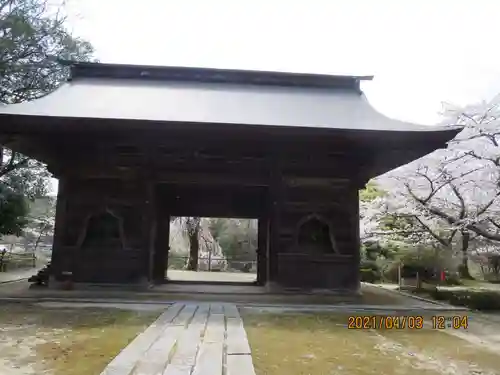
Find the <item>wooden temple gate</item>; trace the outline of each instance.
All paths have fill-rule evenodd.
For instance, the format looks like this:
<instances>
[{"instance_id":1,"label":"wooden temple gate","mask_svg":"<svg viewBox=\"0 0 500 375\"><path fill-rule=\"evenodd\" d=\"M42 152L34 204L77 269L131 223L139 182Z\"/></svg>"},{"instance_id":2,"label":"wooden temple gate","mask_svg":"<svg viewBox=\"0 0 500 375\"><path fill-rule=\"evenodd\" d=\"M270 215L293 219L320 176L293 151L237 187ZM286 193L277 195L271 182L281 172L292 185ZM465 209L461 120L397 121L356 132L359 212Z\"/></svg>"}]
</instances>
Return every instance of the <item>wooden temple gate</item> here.
<instances>
[{"instance_id":1,"label":"wooden temple gate","mask_svg":"<svg viewBox=\"0 0 500 375\"><path fill-rule=\"evenodd\" d=\"M246 217L259 219L258 284L287 288L320 289L357 291L359 287L359 191L370 178L422 156L444 145L458 131L407 124L386 118L370 109L359 88L360 77L346 77L186 68L146 67L89 63L72 65L72 80L48 96L34 101L0 108L0 143L47 163L51 172L59 179L55 240L52 255L53 281L61 280L69 274L78 283L163 283L167 265L170 216Z\"/></svg>"}]
</instances>

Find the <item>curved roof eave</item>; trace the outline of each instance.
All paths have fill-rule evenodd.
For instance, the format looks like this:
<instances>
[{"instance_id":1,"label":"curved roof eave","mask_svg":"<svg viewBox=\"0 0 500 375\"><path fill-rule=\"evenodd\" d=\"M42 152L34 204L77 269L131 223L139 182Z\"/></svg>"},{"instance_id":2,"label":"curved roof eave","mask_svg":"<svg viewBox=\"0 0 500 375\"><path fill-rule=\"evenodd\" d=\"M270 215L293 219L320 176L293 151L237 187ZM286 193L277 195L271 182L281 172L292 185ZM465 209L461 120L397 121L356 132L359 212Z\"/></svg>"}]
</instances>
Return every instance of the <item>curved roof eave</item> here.
<instances>
[{"instance_id":1,"label":"curved roof eave","mask_svg":"<svg viewBox=\"0 0 500 375\"><path fill-rule=\"evenodd\" d=\"M389 118L375 110L362 93L341 89L289 87L277 87L261 85L142 80L136 79L81 78L74 81L66 83L52 93L36 100L24 103L0 106L0 115L4 114L12 116L32 116L52 118L80 118L138 120L162 122L222 124L233 124L280 127L299 127L325 129L409 132L431 132L450 131L450 127L417 125Z\"/></svg>"}]
</instances>

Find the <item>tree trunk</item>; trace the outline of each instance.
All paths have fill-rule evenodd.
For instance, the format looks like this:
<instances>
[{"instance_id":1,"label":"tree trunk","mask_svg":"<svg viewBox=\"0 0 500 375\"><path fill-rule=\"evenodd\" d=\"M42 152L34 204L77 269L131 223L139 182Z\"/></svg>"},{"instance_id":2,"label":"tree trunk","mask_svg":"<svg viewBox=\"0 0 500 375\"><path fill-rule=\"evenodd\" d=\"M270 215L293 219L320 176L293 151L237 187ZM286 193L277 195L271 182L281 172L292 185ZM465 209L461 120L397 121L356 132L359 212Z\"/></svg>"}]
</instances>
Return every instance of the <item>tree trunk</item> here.
<instances>
[{"instance_id":1,"label":"tree trunk","mask_svg":"<svg viewBox=\"0 0 500 375\"><path fill-rule=\"evenodd\" d=\"M473 279L471 275L470 274L468 263L469 258L468 257L468 252L470 237L470 233L467 231L462 231L462 243L461 254L462 258L461 260L461 264L459 267L459 274L461 278L466 279Z\"/></svg>"},{"instance_id":2,"label":"tree trunk","mask_svg":"<svg viewBox=\"0 0 500 375\"><path fill-rule=\"evenodd\" d=\"M192 222L187 224L189 229L188 232L189 245L190 249L189 252L189 258L187 268L187 270L194 271L198 271L199 242L200 219L198 218L189 218Z\"/></svg>"},{"instance_id":3,"label":"tree trunk","mask_svg":"<svg viewBox=\"0 0 500 375\"><path fill-rule=\"evenodd\" d=\"M41 240L41 238L44 234L47 227L45 224L40 231L36 240L33 251L33 268L37 267L36 266L36 252Z\"/></svg>"},{"instance_id":4,"label":"tree trunk","mask_svg":"<svg viewBox=\"0 0 500 375\"><path fill-rule=\"evenodd\" d=\"M421 276L418 271L417 273L416 288L417 291L419 291L423 289L423 281Z\"/></svg>"},{"instance_id":5,"label":"tree trunk","mask_svg":"<svg viewBox=\"0 0 500 375\"><path fill-rule=\"evenodd\" d=\"M187 269L191 271L197 271L198 269L198 262L199 246L198 233L194 233L189 235L190 249L189 253L189 257Z\"/></svg>"}]
</instances>

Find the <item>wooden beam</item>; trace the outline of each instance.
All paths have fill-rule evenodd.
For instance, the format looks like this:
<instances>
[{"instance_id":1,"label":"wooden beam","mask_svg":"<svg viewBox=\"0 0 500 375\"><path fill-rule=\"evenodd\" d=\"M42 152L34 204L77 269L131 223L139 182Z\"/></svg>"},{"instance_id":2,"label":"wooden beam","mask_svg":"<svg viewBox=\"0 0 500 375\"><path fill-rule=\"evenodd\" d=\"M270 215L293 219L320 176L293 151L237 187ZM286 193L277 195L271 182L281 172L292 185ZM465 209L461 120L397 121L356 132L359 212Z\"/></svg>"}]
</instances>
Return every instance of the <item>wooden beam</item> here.
<instances>
[{"instance_id":1,"label":"wooden beam","mask_svg":"<svg viewBox=\"0 0 500 375\"><path fill-rule=\"evenodd\" d=\"M224 172L219 172L207 173L203 171L161 171L157 172L155 179L158 183L195 184L195 185L214 186L226 185L237 186L266 186L268 180L265 176L253 173L240 174L242 171L231 170ZM77 177L107 179L121 179L125 180L134 178L141 173L138 168L114 167L103 168L93 167L89 167L69 168L63 171L56 168L50 170L57 175L63 174L71 175Z\"/></svg>"},{"instance_id":2,"label":"wooden beam","mask_svg":"<svg viewBox=\"0 0 500 375\"><path fill-rule=\"evenodd\" d=\"M160 182L168 182L184 184L220 185L252 186L266 186L269 180L264 177L266 176L252 175L238 175L223 173L207 173L199 172L201 173L189 172L166 172L159 172L157 180Z\"/></svg>"},{"instance_id":3,"label":"wooden beam","mask_svg":"<svg viewBox=\"0 0 500 375\"><path fill-rule=\"evenodd\" d=\"M186 180L198 180L188 174L198 174L209 181L220 178L214 176L226 174L228 181L235 176L254 176L250 179L258 178L260 182L269 172L271 161L239 160L232 160L224 159L218 160L200 159L163 159L151 158L141 155L122 157L114 155L91 155L90 156L74 157L69 156L62 159L59 164L60 169L66 169L69 173L98 176L105 176L111 174L119 176L129 173L133 170L142 170L146 168L154 168L160 172L159 178L165 181ZM307 184L319 182L326 183L326 178L337 184L342 180L349 180L357 170L357 163L343 160L317 162L313 163L301 162L292 163L284 157L281 167L284 175L290 183Z\"/></svg>"},{"instance_id":4,"label":"wooden beam","mask_svg":"<svg viewBox=\"0 0 500 375\"><path fill-rule=\"evenodd\" d=\"M345 189L345 186L349 185L351 181L347 178L335 177L330 178L326 177L325 178L311 177L291 177L287 175L284 178L284 182L287 186L294 187L302 186L305 187L326 187L332 189Z\"/></svg>"}]
</instances>

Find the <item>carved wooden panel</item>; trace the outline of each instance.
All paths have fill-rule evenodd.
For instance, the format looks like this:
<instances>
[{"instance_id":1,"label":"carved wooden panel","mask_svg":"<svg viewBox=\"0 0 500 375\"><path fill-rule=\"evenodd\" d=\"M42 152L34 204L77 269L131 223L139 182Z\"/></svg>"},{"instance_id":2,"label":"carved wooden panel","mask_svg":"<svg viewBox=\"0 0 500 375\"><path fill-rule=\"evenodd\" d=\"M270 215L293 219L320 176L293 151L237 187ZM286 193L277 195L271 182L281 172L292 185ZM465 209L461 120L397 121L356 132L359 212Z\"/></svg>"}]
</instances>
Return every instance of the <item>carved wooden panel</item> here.
<instances>
[{"instance_id":1,"label":"carved wooden panel","mask_svg":"<svg viewBox=\"0 0 500 375\"><path fill-rule=\"evenodd\" d=\"M315 213L303 217L297 224L295 228L294 245L296 250L313 255L322 255L334 253L338 253L337 247L331 223L324 217Z\"/></svg>"},{"instance_id":2,"label":"carved wooden panel","mask_svg":"<svg viewBox=\"0 0 500 375\"><path fill-rule=\"evenodd\" d=\"M358 218L353 218L353 206L358 204L345 182L333 187L325 184L292 186L288 185L284 193L285 200L281 214L279 233L278 261L278 270L277 281L285 287L304 288L346 289L353 290L359 286L358 269L358 261L359 244L357 234Z\"/></svg>"},{"instance_id":3,"label":"carved wooden panel","mask_svg":"<svg viewBox=\"0 0 500 375\"><path fill-rule=\"evenodd\" d=\"M74 274L74 280L85 282L129 282L136 281L146 273L145 266L145 259L148 253L143 247L144 234L141 225L143 217L142 206L142 192L138 181L122 181L110 179L94 179L92 180L72 180L67 185L66 192L67 207L61 252L57 251L56 263L69 267Z\"/></svg>"},{"instance_id":4,"label":"carved wooden panel","mask_svg":"<svg viewBox=\"0 0 500 375\"><path fill-rule=\"evenodd\" d=\"M280 241L279 252L326 254L331 253L352 254L357 241L355 225L359 225L357 219L352 221L350 205L354 203L348 199L350 195L349 186L342 182L337 185L319 184L315 186L294 186L288 185L284 191L285 200L280 221ZM304 238L299 242L299 237L304 236L304 229L308 230L313 228L302 227L306 224L312 226L316 225L318 232L313 236L324 234L323 238L330 239L322 245L323 250L319 250L316 240L305 245ZM331 242L330 250L327 250L328 246L327 242ZM293 241L290 245L289 237L293 237Z\"/></svg>"}]
</instances>

